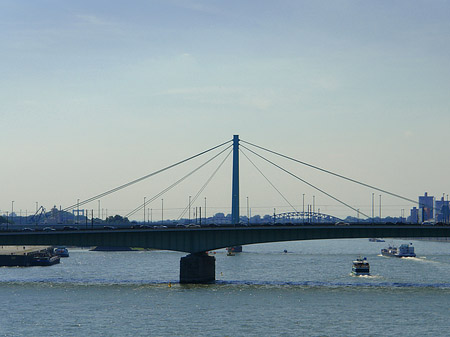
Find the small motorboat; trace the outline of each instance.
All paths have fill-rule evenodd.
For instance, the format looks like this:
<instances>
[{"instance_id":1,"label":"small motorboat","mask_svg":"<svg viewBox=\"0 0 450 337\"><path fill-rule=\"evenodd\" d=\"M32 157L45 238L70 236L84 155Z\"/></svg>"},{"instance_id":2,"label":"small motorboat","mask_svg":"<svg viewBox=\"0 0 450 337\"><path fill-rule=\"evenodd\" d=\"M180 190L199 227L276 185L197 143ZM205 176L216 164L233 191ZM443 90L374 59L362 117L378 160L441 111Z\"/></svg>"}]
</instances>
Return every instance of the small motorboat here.
<instances>
[{"instance_id":1,"label":"small motorboat","mask_svg":"<svg viewBox=\"0 0 450 337\"><path fill-rule=\"evenodd\" d=\"M62 246L54 248L54 249L53 253L58 256L61 257L69 257L69 253L67 248L65 247L60 247Z\"/></svg>"},{"instance_id":2,"label":"small motorboat","mask_svg":"<svg viewBox=\"0 0 450 337\"><path fill-rule=\"evenodd\" d=\"M363 258L359 257L357 259L353 261L352 270L352 274L357 276L364 275L370 275L370 266L368 262L366 257Z\"/></svg>"}]
</instances>

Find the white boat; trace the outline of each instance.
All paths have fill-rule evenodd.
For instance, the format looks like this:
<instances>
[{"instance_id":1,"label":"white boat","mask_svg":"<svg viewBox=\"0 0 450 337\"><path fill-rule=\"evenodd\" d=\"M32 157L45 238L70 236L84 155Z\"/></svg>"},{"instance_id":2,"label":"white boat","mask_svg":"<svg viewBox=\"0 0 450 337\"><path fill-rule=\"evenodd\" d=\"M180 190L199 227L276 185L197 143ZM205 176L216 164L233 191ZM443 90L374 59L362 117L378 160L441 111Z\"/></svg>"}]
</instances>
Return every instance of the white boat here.
<instances>
[{"instance_id":1,"label":"white boat","mask_svg":"<svg viewBox=\"0 0 450 337\"><path fill-rule=\"evenodd\" d=\"M387 248L381 249L381 253L383 256L396 257L402 258L403 257L416 257L412 243L408 244L403 244L398 248L394 246L390 246Z\"/></svg>"},{"instance_id":2,"label":"white boat","mask_svg":"<svg viewBox=\"0 0 450 337\"><path fill-rule=\"evenodd\" d=\"M360 275L370 275L370 266L368 262L366 257L363 258L359 257L357 259L353 261L352 270L352 274L355 275L359 276Z\"/></svg>"},{"instance_id":3,"label":"white boat","mask_svg":"<svg viewBox=\"0 0 450 337\"><path fill-rule=\"evenodd\" d=\"M369 241L372 242L385 242L385 240L376 238L369 238Z\"/></svg>"},{"instance_id":4,"label":"white boat","mask_svg":"<svg viewBox=\"0 0 450 337\"><path fill-rule=\"evenodd\" d=\"M60 257L69 257L69 253L67 248L65 247L55 247L53 253L56 255Z\"/></svg>"}]
</instances>

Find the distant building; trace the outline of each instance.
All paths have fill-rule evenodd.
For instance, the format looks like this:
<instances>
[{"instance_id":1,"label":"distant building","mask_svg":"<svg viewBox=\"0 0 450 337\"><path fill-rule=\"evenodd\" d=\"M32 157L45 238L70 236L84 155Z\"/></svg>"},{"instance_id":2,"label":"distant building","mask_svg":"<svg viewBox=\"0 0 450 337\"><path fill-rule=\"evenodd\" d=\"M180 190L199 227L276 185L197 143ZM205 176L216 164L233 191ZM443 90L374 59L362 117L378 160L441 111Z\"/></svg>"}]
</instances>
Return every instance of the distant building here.
<instances>
[{"instance_id":1,"label":"distant building","mask_svg":"<svg viewBox=\"0 0 450 337\"><path fill-rule=\"evenodd\" d=\"M444 197L441 197L441 200L436 200L435 203L435 207L436 221L439 222L449 223L449 217L450 213L449 200L444 200Z\"/></svg>"},{"instance_id":2,"label":"distant building","mask_svg":"<svg viewBox=\"0 0 450 337\"><path fill-rule=\"evenodd\" d=\"M60 213L55 204L54 206L50 211L50 213L47 218L47 222L50 223L61 223L60 218Z\"/></svg>"},{"instance_id":3,"label":"distant building","mask_svg":"<svg viewBox=\"0 0 450 337\"><path fill-rule=\"evenodd\" d=\"M428 192L425 192L424 196L419 196L419 222L422 222L434 219L434 197L432 196L428 196Z\"/></svg>"},{"instance_id":4,"label":"distant building","mask_svg":"<svg viewBox=\"0 0 450 337\"><path fill-rule=\"evenodd\" d=\"M419 221L419 209L417 207L413 207L411 210L409 218L407 220L408 222L413 223L418 223Z\"/></svg>"}]
</instances>

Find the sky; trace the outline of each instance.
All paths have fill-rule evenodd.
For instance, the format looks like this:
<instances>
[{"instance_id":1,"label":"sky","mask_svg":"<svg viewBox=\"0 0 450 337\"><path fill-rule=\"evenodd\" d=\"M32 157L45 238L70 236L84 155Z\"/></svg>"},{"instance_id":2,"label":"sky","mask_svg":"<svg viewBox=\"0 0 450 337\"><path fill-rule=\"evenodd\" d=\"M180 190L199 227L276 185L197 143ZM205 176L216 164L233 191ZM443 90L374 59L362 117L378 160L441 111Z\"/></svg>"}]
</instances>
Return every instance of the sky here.
<instances>
[{"instance_id":1,"label":"sky","mask_svg":"<svg viewBox=\"0 0 450 337\"><path fill-rule=\"evenodd\" d=\"M233 135L239 135L240 139L414 200L425 192L438 198L449 195L450 83L450 1L434 1L218 1L165 0L124 2L116 1L0 0L0 164L0 212L34 213L36 206L64 208L141 177L232 139ZM283 172L241 147L241 215L269 214L303 209L303 202L332 215L356 215L354 211L294 177ZM370 216L373 208L378 216L380 201L382 215L399 216L415 205L376 190L363 188L271 154L270 158L296 176ZM209 152L197 160L85 205L86 209L124 215L156 195L212 156ZM220 157L147 206L154 219L176 218L220 164ZM191 207L206 207L208 215L218 212L231 213L231 160L230 156ZM245 152L264 175L244 156ZM141 211L134 218L144 218Z\"/></svg>"}]
</instances>

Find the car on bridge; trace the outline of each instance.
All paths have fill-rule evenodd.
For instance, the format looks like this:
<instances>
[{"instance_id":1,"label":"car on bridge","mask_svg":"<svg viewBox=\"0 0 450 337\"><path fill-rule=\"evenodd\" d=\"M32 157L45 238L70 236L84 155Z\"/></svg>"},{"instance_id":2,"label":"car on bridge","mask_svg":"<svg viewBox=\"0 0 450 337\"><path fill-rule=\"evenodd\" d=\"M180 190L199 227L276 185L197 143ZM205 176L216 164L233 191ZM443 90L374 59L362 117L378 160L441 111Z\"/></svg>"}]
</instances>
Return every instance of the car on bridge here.
<instances>
[{"instance_id":1,"label":"car on bridge","mask_svg":"<svg viewBox=\"0 0 450 337\"><path fill-rule=\"evenodd\" d=\"M153 228L152 226L148 225L133 225L129 228L134 229L149 229Z\"/></svg>"},{"instance_id":2,"label":"car on bridge","mask_svg":"<svg viewBox=\"0 0 450 337\"><path fill-rule=\"evenodd\" d=\"M338 226L347 226L350 224L346 222L336 222L335 225Z\"/></svg>"},{"instance_id":3,"label":"car on bridge","mask_svg":"<svg viewBox=\"0 0 450 337\"><path fill-rule=\"evenodd\" d=\"M64 226L63 229L64 231L79 230L79 228L74 226Z\"/></svg>"}]
</instances>

